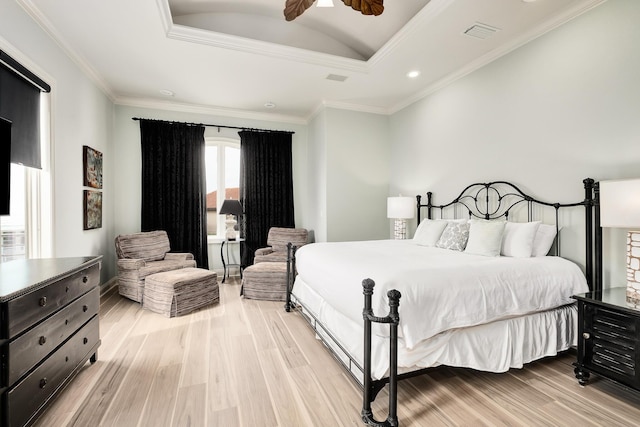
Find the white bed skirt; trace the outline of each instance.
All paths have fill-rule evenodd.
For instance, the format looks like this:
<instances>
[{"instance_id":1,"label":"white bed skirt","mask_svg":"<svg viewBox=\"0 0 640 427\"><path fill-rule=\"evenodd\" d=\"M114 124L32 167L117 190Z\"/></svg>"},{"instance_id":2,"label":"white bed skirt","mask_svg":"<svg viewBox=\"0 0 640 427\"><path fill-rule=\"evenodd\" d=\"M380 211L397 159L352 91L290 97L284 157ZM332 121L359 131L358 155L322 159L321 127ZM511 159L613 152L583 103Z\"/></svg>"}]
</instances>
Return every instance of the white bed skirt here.
<instances>
[{"instance_id":1,"label":"white bed skirt","mask_svg":"<svg viewBox=\"0 0 640 427\"><path fill-rule=\"evenodd\" d=\"M400 337L398 345L398 357L399 373L443 365L457 367L463 367L492 372L504 372L512 368L520 368L526 363L564 351L577 344L577 309L575 303L555 309L470 327L448 330L420 343L409 351ZM361 367L363 363L363 323L357 323L338 312L325 301L298 276L292 293L293 301L303 305L303 314L311 314L329 330L333 336ZM372 335L372 378L379 379L388 376L389 338ZM349 367L348 357L334 344L334 353ZM351 367L352 374L362 382L362 372L355 367ZM377 316L387 316L385 312L373 314ZM400 305L400 316L402 316L402 299ZM324 334L319 327L318 334Z\"/></svg>"}]
</instances>

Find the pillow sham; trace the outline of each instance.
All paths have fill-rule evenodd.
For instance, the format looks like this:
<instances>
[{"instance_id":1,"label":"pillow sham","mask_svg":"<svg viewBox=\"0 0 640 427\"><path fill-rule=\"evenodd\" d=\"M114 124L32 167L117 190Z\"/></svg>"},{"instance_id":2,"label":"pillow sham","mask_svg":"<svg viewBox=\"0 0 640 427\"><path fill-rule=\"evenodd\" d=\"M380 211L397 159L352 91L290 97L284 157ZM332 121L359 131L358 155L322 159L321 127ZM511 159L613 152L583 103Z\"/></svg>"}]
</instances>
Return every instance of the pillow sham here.
<instances>
[{"instance_id":1,"label":"pillow sham","mask_svg":"<svg viewBox=\"0 0 640 427\"><path fill-rule=\"evenodd\" d=\"M540 224L537 231L533 241L532 257L546 256L549 252L554 242L557 233L556 226L552 225L544 224Z\"/></svg>"},{"instance_id":2,"label":"pillow sham","mask_svg":"<svg viewBox=\"0 0 640 427\"><path fill-rule=\"evenodd\" d=\"M534 239L540 225L540 221L536 221L532 222L520 223L511 222L507 222L505 228L502 241L501 255L511 257L519 257L523 258L532 256Z\"/></svg>"},{"instance_id":3,"label":"pillow sham","mask_svg":"<svg viewBox=\"0 0 640 427\"><path fill-rule=\"evenodd\" d=\"M467 244L464 252L478 255L495 257L500 255L502 243L506 222L498 220L474 220L470 222L469 236Z\"/></svg>"},{"instance_id":4,"label":"pillow sham","mask_svg":"<svg viewBox=\"0 0 640 427\"><path fill-rule=\"evenodd\" d=\"M439 248L461 251L465 249L469 235L470 224L467 222L451 222L447 221L447 224L435 246Z\"/></svg>"},{"instance_id":5,"label":"pillow sham","mask_svg":"<svg viewBox=\"0 0 640 427\"><path fill-rule=\"evenodd\" d=\"M446 220L433 220L425 219L421 221L415 233L413 239L414 243L418 245L432 247L436 245L448 223Z\"/></svg>"}]
</instances>

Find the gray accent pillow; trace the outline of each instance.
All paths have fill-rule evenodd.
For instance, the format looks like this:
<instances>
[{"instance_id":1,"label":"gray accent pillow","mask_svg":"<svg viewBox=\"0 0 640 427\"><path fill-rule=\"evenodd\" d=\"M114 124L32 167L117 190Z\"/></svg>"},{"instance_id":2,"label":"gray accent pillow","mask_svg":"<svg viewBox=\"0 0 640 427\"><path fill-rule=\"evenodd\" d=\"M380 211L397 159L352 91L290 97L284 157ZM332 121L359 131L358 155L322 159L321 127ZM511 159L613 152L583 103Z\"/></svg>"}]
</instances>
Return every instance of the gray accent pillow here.
<instances>
[{"instance_id":1,"label":"gray accent pillow","mask_svg":"<svg viewBox=\"0 0 640 427\"><path fill-rule=\"evenodd\" d=\"M436 244L436 247L440 248L460 251L464 251L468 240L470 224L467 222L462 223L458 222L449 222L445 228L440 238Z\"/></svg>"}]
</instances>

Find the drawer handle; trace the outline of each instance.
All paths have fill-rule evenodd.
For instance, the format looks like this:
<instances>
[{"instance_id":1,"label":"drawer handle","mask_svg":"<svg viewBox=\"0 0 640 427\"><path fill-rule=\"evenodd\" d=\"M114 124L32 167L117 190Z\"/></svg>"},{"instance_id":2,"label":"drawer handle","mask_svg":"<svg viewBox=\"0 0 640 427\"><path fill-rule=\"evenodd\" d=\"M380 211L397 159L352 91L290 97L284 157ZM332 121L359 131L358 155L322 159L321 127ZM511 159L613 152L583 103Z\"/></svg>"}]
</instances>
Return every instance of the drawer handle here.
<instances>
[{"instance_id":1,"label":"drawer handle","mask_svg":"<svg viewBox=\"0 0 640 427\"><path fill-rule=\"evenodd\" d=\"M46 305L47 301L47 297L45 296L44 296L39 299L39 304L42 308L43 307Z\"/></svg>"},{"instance_id":2,"label":"drawer handle","mask_svg":"<svg viewBox=\"0 0 640 427\"><path fill-rule=\"evenodd\" d=\"M45 336L40 336L38 341L40 345L44 345L45 344L47 340Z\"/></svg>"},{"instance_id":3,"label":"drawer handle","mask_svg":"<svg viewBox=\"0 0 640 427\"><path fill-rule=\"evenodd\" d=\"M590 339L591 337L590 333L586 332L585 333L584 331L582 335L585 340Z\"/></svg>"},{"instance_id":4,"label":"drawer handle","mask_svg":"<svg viewBox=\"0 0 640 427\"><path fill-rule=\"evenodd\" d=\"M44 389L47 383L47 379L46 377L41 379L39 385L41 389Z\"/></svg>"},{"instance_id":5,"label":"drawer handle","mask_svg":"<svg viewBox=\"0 0 640 427\"><path fill-rule=\"evenodd\" d=\"M83 309L82 307L83 312L87 312L88 308L88 307L87 305L83 305Z\"/></svg>"},{"instance_id":6,"label":"drawer handle","mask_svg":"<svg viewBox=\"0 0 640 427\"><path fill-rule=\"evenodd\" d=\"M88 276L83 276L82 281L83 283L87 283L88 281Z\"/></svg>"},{"instance_id":7,"label":"drawer handle","mask_svg":"<svg viewBox=\"0 0 640 427\"><path fill-rule=\"evenodd\" d=\"M86 338L83 338L83 344L87 344L88 342L88 338L84 337Z\"/></svg>"}]
</instances>

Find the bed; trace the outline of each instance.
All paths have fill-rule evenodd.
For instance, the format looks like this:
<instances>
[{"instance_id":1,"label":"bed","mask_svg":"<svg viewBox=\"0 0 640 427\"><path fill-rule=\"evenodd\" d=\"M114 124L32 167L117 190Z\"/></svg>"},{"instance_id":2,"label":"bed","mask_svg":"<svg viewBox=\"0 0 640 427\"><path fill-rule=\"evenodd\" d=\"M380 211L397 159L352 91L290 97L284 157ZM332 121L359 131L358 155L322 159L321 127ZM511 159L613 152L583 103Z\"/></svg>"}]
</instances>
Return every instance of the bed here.
<instances>
[{"instance_id":1,"label":"bed","mask_svg":"<svg viewBox=\"0 0 640 427\"><path fill-rule=\"evenodd\" d=\"M597 289L601 282L601 236L599 228L598 186L592 179L584 179L585 198L577 203L551 203L531 197L509 182L499 181L469 185L448 204L433 205L432 193L427 193L427 204L417 197L418 228L413 239L357 242L331 242L306 245L297 250L291 246L289 267L291 284L286 309L294 308L308 320L318 336L363 389L362 419L367 425L397 426L397 380L423 373L425 369L441 365L463 367L492 372L504 372L541 358L558 354L576 343L577 310L571 295ZM575 227L560 223L561 218L576 218L563 210L582 210L584 241L584 267L562 257L559 231L563 228L575 231ZM389 415L385 421L375 421L370 406L378 392L389 384ZM547 218L544 209L550 209L553 224L546 224L533 217Z\"/></svg>"}]
</instances>

